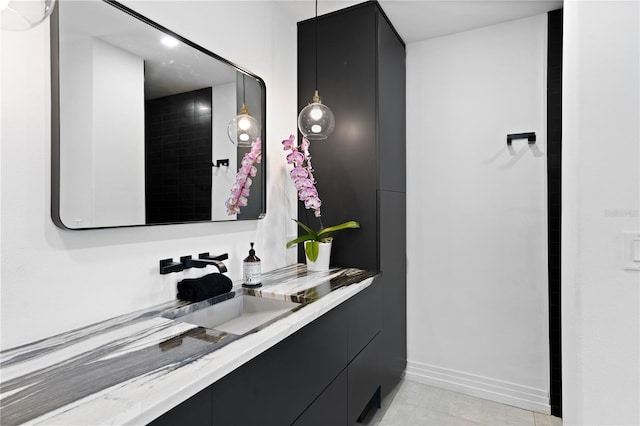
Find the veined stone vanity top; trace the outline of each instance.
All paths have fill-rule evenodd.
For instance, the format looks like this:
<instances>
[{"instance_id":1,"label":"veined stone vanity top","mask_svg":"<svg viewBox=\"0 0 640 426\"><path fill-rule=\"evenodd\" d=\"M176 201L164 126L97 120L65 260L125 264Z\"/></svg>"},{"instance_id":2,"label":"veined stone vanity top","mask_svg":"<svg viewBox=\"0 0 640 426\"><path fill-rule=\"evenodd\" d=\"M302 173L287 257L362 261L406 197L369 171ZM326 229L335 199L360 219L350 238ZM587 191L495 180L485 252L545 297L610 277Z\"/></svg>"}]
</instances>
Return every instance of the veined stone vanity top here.
<instances>
[{"instance_id":1,"label":"veined stone vanity top","mask_svg":"<svg viewBox=\"0 0 640 426\"><path fill-rule=\"evenodd\" d=\"M232 290L237 295L248 294L260 297L300 302L302 307L258 330L244 335L210 335L205 328L169 319L177 309L184 311L194 310L195 304L173 301L12 349L0 352L0 377L2 381L0 398L1 424L54 424L59 425L146 424L271 347L370 285L376 273L353 269L334 269L327 272L307 272L305 265L292 265L263 275L263 286L256 289L244 289L237 282Z\"/></svg>"}]
</instances>

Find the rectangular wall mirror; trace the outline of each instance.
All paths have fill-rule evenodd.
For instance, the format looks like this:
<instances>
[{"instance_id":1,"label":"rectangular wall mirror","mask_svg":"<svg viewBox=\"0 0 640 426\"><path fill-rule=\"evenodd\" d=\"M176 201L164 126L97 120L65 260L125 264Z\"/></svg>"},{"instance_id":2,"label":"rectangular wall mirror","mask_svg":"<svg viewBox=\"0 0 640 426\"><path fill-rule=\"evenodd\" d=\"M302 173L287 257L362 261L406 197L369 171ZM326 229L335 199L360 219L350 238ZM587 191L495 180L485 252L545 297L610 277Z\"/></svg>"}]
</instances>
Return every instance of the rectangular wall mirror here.
<instances>
[{"instance_id":1,"label":"rectangular wall mirror","mask_svg":"<svg viewBox=\"0 0 640 426\"><path fill-rule=\"evenodd\" d=\"M52 219L57 226L66 229L85 229L214 221L261 219L266 211L266 88L262 79L114 1L94 1L59 1L51 18L52 104ZM228 125L242 110L243 104L257 122L262 146L262 160L252 181L246 206L240 208L240 213L229 215L225 203L230 196L243 157L252 148L230 141Z\"/></svg>"}]
</instances>

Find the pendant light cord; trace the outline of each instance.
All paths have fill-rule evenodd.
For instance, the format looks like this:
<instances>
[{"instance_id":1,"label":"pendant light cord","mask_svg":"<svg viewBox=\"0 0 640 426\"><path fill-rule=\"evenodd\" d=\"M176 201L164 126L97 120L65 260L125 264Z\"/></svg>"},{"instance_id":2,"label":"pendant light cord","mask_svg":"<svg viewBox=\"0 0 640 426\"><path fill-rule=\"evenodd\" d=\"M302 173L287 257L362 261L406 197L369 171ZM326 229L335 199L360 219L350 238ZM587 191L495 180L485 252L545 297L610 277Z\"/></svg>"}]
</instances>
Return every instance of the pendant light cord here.
<instances>
[{"instance_id":1,"label":"pendant light cord","mask_svg":"<svg viewBox=\"0 0 640 426\"><path fill-rule=\"evenodd\" d=\"M245 91L245 75L243 72L242 77L243 77L242 81L243 85L242 84L243 90L243 106L247 105L246 104Z\"/></svg>"},{"instance_id":2,"label":"pendant light cord","mask_svg":"<svg viewBox=\"0 0 640 426\"><path fill-rule=\"evenodd\" d=\"M318 13L318 0L315 0L315 33L316 31L315 38L315 89L317 92L318 88L318 44L319 44L318 40L319 36Z\"/></svg>"}]
</instances>

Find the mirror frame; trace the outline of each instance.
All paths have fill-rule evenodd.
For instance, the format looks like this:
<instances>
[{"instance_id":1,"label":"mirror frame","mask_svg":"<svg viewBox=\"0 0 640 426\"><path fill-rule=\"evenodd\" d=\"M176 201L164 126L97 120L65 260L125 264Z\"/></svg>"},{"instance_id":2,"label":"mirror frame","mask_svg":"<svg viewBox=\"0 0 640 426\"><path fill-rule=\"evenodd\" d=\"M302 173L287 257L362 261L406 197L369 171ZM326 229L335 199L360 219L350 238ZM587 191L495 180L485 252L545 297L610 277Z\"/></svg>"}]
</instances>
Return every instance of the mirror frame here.
<instances>
[{"instance_id":1,"label":"mirror frame","mask_svg":"<svg viewBox=\"0 0 640 426\"><path fill-rule=\"evenodd\" d=\"M55 8L50 18L51 85L51 218L56 226L63 229L75 231L132 227L204 223L233 222L251 220L259 220L265 217L267 201L266 144L266 84L262 78L189 40L133 10L113 0L101 0L108 4L152 27L209 56L234 68L235 70L255 79L260 84L262 97L261 131L262 151L261 166L258 172L262 177L261 200L261 212L257 218L194 221L157 223L147 224L134 224L79 228L70 228L64 224L60 216L60 142L60 106L59 77L60 73L59 64L59 7Z\"/></svg>"}]
</instances>

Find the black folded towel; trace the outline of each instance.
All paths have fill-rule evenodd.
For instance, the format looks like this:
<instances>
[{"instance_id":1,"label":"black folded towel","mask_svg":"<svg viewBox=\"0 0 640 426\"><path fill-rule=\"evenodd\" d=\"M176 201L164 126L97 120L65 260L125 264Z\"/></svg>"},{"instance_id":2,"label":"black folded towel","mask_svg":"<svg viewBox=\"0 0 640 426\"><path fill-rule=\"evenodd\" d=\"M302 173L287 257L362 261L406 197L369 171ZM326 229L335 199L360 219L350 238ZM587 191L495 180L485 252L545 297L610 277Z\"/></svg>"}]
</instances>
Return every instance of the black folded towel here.
<instances>
[{"instance_id":1,"label":"black folded towel","mask_svg":"<svg viewBox=\"0 0 640 426\"><path fill-rule=\"evenodd\" d=\"M232 281L225 275L218 273L212 273L199 278L188 279L184 279L178 283L177 287L178 291L177 297L181 300L195 302L211 298L227 292L231 291L232 287Z\"/></svg>"}]
</instances>

